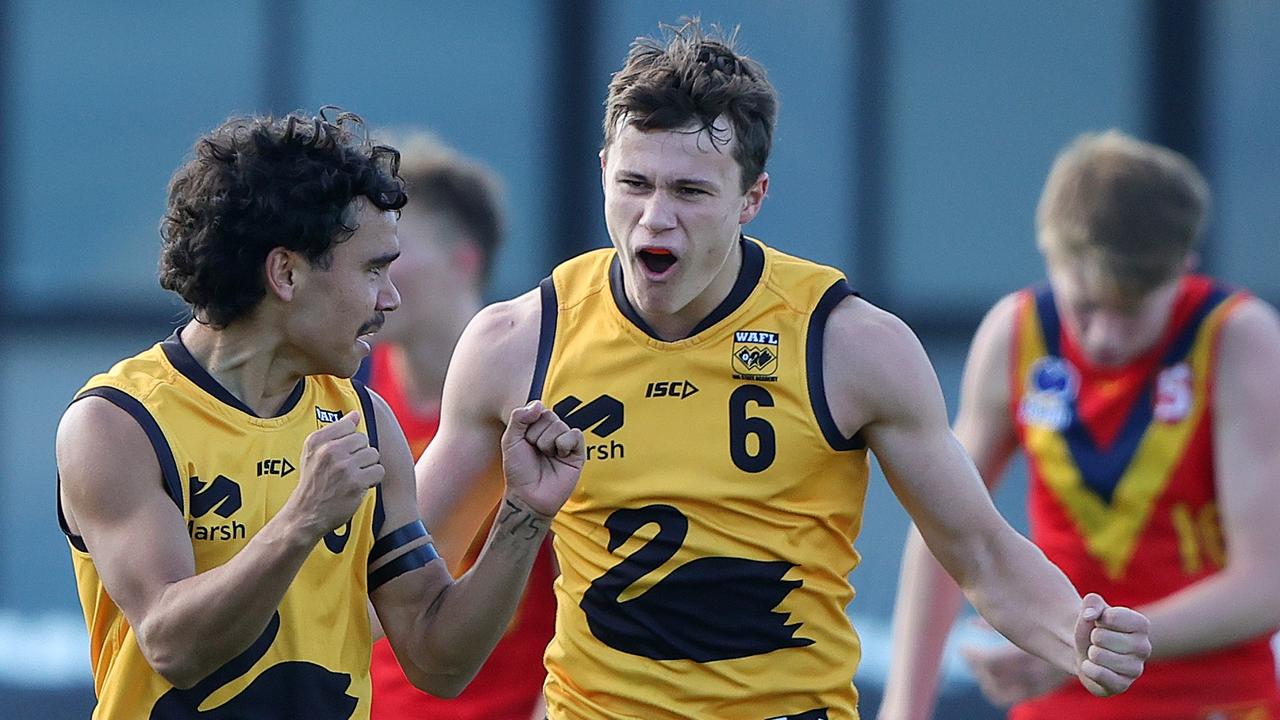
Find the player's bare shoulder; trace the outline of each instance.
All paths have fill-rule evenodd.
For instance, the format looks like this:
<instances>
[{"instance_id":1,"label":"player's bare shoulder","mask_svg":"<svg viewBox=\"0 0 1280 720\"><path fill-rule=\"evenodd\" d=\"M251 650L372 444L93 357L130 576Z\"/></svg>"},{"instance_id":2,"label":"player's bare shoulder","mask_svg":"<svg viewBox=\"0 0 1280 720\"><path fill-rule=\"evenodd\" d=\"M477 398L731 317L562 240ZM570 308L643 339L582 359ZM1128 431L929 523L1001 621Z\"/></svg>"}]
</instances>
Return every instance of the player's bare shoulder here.
<instances>
[{"instance_id":1,"label":"player's bare shoulder","mask_svg":"<svg viewBox=\"0 0 1280 720\"><path fill-rule=\"evenodd\" d=\"M1229 315L1224 323L1222 341L1225 351L1232 346L1251 347L1259 349L1280 338L1280 313L1267 302L1257 297L1250 296L1243 299L1238 306Z\"/></svg>"},{"instance_id":2,"label":"player's bare shoulder","mask_svg":"<svg viewBox=\"0 0 1280 720\"><path fill-rule=\"evenodd\" d=\"M538 353L542 310L539 292L535 289L510 300L492 304L484 308L471 320L459 341L451 362L446 390L446 403L451 390L468 393L470 405L482 408L489 414L496 413L504 419L512 408L522 405L526 401Z\"/></svg>"},{"instance_id":3,"label":"player's bare shoulder","mask_svg":"<svg viewBox=\"0 0 1280 720\"><path fill-rule=\"evenodd\" d=\"M63 415L57 430L55 448L60 480L60 495L69 528L75 535L81 533L77 516L83 513L106 513L134 501L137 492L159 486L160 467L144 430L126 411L102 398L88 397L72 403Z\"/></svg>"},{"instance_id":4,"label":"player's bare shoulder","mask_svg":"<svg viewBox=\"0 0 1280 720\"><path fill-rule=\"evenodd\" d=\"M1003 297L987 311L974 335L966 365L966 375L977 373L994 384L1007 389L1006 379L1009 370L1010 352L1017 335L1018 314L1021 301L1019 293L1012 293Z\"/></svg>"},{"instance_id":5,"label":"player's bare shoulder","mask_svg":"<svg viewBox=\"0 0 1280 720\"><path fill-rule=\"evenodd\" d=\"M898 411L902 406L912 404L919 394L940 395L936 376L916 335L899 317L855 296L850 296L837 305L828 319L824 338L823 369L828 402L838 426L847 434L858 431L868 424Z\"/></svg>"},{"instance_id":6,"label":"player's bare shoulder","mask_svg":"<svg viewBox=\"0 0 1280 720\"><path fill-rule=\"evenodd\" d=\"M1224 320L1218 345L1218 359L1216 365L1216 380L1219 391L1217 399L1236 390L1256 398L1272 384L1266 379L1275 363L1280 360L1280 313L1264 300L1250 296L1243 299Z\"/></svg>"}]
</instances>

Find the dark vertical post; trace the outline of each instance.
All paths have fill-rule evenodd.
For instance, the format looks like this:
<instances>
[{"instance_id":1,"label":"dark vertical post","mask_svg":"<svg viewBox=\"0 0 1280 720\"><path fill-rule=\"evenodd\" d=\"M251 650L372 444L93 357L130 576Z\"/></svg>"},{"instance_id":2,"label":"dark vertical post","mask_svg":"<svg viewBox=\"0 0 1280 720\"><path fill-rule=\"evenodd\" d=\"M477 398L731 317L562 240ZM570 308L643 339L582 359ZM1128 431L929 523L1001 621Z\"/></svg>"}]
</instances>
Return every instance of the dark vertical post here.
<instances>
[{"instance_id":1,"label":"dark vertical post","mask_svg":"<svg viewBox=\"0 0 1280 720\"><path fill-rule=\"evenodd\" d=\"M595 159L601 134L599 124L602 113L595 100L602 88L593 87L596 71L599 9L594 0L553 0L548 37L549 79L550 94L547 106L552 115L548 124L547 164L550 174L550 216L547 223L548 237L545 259L550 266L603 242L598 236L601 225L598 208L598 164Z\"/></svg>"},{"instance_id":2,"label":"dark vertical post","mask_svg":"<svg viewBox=\"0 0 1280 720\"><path fill-rule=\"evenodd\" d=\"M262 16L261 31L262 110L278 115L297 109L295 104L298 100L298 54L301 49L300 41L302 14L298 0L261 0Z\"/></svg>"},{"instance_id":3,"label":"dark vertical post","mask_svg":"<svg viewBox=\"0 0 1280 720\"><path fill-rule=\"evenodd\" d=\"M852 266L851 279L855 288L870 300L879 304L891 305L893 289L888 276L888 256L892 250L886 221L888 197L888 113L887 100L890 69L889 9L887 0L859 0L851 3L854 32L854 119L854 208L853 223L857 262Z\"/></svg>"},{"instance_id":4,"label":"dark vertical post","mask_svg":"<svg viewBox=\"0 0 1280 720\"><path fill-rule=\"evenodd\" d=\"M1206 16L1212 5L1196 0L1148 0L1146 11L1148 25L1147 68L1147 125L1150 139L1184 154L1206 174L1210 173L1207 138L1206 91L1207 83ZM1206 251L1202 257L1202 270L1211 271L1212 253ZM1210 239L1205 237L1205 251Z\"/></svg>"},{"instance_id":5,"label":"dark vertical post","mask_svg":"<svg viewBox=\"0 0 1280 720\"><path fill-rule=\"evenodd\" d=\"M0 108L12 107L9 93L13 82L13 69L15 64L13 56L12 26L16 21L11 3L7 0L0 0ZM13 256L9 251L9 244L12 240L9 207L11 193L0 193L0 278L11 278L16 270L9 266ZM13 172L9 147L9 133L0 132L0 187L12 187ZM16 299L12 297L11 281L0 282L0 333L5 332L7 325L6 318L10 313ZM0 348L5 344L0 339Z\"/></svg>"}]
</instances>

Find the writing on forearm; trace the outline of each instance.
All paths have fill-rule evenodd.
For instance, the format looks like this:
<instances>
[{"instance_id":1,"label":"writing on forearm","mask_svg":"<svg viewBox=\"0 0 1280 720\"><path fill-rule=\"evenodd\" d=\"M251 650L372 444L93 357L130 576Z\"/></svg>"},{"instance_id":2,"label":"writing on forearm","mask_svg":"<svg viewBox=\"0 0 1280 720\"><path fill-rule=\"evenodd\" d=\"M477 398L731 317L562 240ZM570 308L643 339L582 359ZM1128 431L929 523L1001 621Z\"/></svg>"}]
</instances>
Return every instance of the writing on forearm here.
<instances>
[{"instance_id":1,"label":"writing on forearm","mask_svg":"<svg viewBox=\"0 0 1280 720\"><path fill-rule=\"evenodd\" d=\"M497 532L504 533L522 540L535 540L548 529L548 520L529 509L522 507L511 500L504 498L503 507L499 514Z\"/></svg>"}]
</instances>

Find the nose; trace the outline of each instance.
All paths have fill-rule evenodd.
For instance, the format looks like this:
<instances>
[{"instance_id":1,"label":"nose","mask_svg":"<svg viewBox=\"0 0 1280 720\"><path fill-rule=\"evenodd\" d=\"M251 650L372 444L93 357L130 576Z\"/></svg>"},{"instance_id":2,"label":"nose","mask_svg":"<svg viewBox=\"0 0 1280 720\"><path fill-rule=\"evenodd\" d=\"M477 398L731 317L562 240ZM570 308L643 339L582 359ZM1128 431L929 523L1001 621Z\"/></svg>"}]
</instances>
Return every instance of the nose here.
<instances>
[{"instance_id":1,"label":"nose","mask_svg":"<svg viewBox=\"0 0 1280 720\"><path fill-rule=\"evenodd\" d=\"M379 290L377 301L377 310L385 312L397 310L401 303L401 296L393 281L389 272L383 274L385 281L384 285Z\"/></svg>"},{"instance_id":2,"label":"nose","mask_svg":"<svg viewBox=\"0 0 1280 720\"><path fill-rule=\"evenodd\" d=\"M664 193L655 191L646 198L643 211L639 223L644 228L652 233L657 233L674 228L676 224L675 213L671 202Z\"/></svg>"}]
</instances>

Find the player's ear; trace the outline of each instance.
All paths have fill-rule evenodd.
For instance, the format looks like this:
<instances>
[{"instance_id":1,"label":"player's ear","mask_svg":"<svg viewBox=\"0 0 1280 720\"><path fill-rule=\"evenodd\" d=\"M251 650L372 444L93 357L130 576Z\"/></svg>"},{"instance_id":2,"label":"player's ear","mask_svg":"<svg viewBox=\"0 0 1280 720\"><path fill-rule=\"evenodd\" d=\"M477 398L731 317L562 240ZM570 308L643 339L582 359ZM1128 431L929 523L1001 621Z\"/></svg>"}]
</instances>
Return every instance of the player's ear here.
<instances>
[{"instance_id":1,"label":"player's ear","mask_svg":"<svg viewBox=\"0 0 1280 720\"><path fill-rule=\"evenodd\" d=\"M452 263L466 278L475 278L479 276L484 264L483 254L479 247L474 243L464 239L461 239L451 244L450 250Z\"/></svg>"},{"instance_id":2,"label":"player's ear","mask_svg":"<svg viewBox=\"0 0 1280 720\"><path fill-rule=\"evenodd\" d=\"M746 192L744 196L738 224L746 226L759 212L766 196L769 182L768 172L762 172L753 184Z\"/></svg>"},{"instance_id":3,"label":"player's ear","mask_svg":"<svg viewBox=\"0 0 1280 720\"><path fill-rule=\"evenodd\" d=\"M292 300L297 287L297 278L298 265L302 260L297 254L283 247L276 247L269 252L264 262L264 271L266 290L281 300L287 302Z\"/></svg>"}]
</instances>

